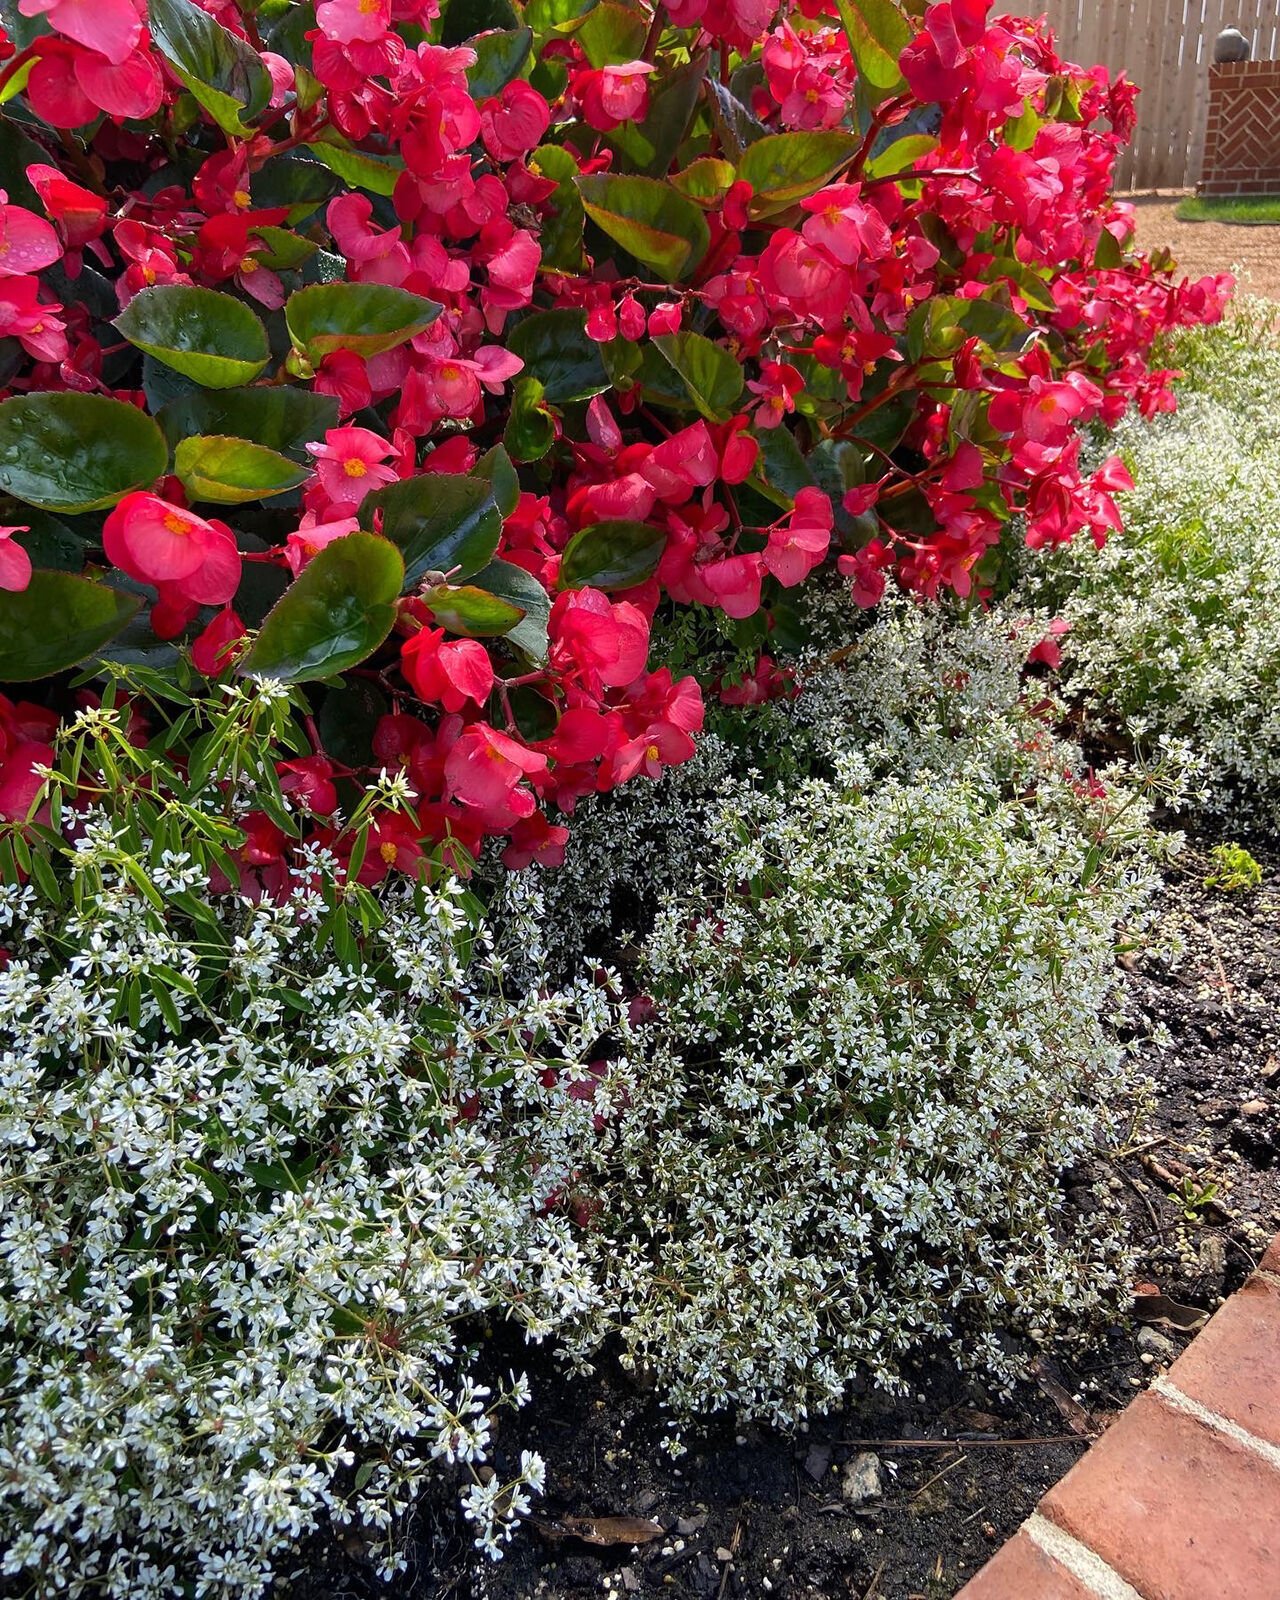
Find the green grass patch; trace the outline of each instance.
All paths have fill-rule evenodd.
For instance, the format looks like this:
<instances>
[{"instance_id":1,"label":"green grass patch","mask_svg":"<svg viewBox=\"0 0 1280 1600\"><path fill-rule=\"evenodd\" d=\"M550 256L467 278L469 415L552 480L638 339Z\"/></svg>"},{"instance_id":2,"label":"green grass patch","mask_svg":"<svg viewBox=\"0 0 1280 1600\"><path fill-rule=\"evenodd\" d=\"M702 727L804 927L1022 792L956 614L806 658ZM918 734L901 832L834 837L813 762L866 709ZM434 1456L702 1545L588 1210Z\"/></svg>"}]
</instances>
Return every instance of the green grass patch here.
<instances>
[{"instance_id":1,"label":"green grass patch","mask_svg":"<svg viewBox=\"0 0 1280 1600\"><path fill-rule=\"evenodd\" d=\"M1180 202L1175 211L1176 220L1186 222L1214 222L1249 225L1280 224L1280 195L1270 196L1208 197L1190 196Z\"/></svg>"}]
</instances>

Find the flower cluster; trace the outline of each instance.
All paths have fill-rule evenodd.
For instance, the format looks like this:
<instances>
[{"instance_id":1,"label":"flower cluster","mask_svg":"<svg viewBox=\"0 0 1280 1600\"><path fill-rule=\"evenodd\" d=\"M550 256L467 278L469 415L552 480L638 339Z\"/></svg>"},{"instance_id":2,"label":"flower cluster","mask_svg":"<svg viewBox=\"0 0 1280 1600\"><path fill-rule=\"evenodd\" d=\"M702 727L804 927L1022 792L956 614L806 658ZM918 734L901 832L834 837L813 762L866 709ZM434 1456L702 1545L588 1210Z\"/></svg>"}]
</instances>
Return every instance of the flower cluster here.
<instances>
[{"instance_id":1,"label":"flower cluster","mask_svg":"<svg viewBox=\"0 0 1280 1600\"><path fill-rule=\"evenodd\" d=\"M28 883L13 868L14 829L0 893L0 1177L7 1197L0 1239L0 1571L24 1593L164 1597L184 1593L262 1594L283 1551L321 1521L357 1528L390 1573L403 1555L395 1529L428 1482L461 1475L477 1544L494 1555L541 1485L542 1462L496 1443L497 1412L529 1398L523 1378L500 1387L478 1369L464 1329L478 1315L507 1319L535 1341L582 1317L599 1299L565 1200L612 1096L589 1052L619 1021L606 989L593 980L522 990L461 881L388 887L379 900L337 876L335 858L316 849L273 897L257 901L216 893L219 856L250 828L256 785L195 782L131 742L127 708L85 707L55 752L54 822L36 833ZM233 697L205 727L231 759L255 712Z\"/></svg>"},{"instance_id":2,"label":"flower cluster","mask_svg":"<svg viewBox=\"0 0 1280 1600\"><path fill-rule=\"evenodd\" d=\"M1179 413L1146 424L1136 417L1123 423L1117 437L1138 484L1124 499L1125 533L1087 561L1071 549L1025 566L1013 602L1050 616L1057 631L1052 653L1062 666L1064 692L1082 702L1091 721L1119 732L1141 751L1154 754L1171 745L1182 746L1209 811L1280 827L1280 650L1273 621L1280 603L1280 463L1272 421L1280 368L1273 307L1256 303L1213 330L1184 339L1173 352L1184 373Z\"/></svg>"},{"instance_id":3,"label":"flower cluster","mask_svg":"<svg viewBox=\"0 0 1280 1600\"><path fill-rule=\"evenodd\" d=\"M559 861L576 802L687 761L703 722L699 685L651 664L650 627L667 601L725 614L763 647L794 590L825 565L868 607L892 582L928 596L983 587L983 560L1016 514L1034 546L1114 530L1120 463L1081 464L1081 428L1170 405L1168 375L1146 361L1160 332L1219 316L1228 281L1176 282L1171 267L1129 253L1133 217L1110 193L1116 152L1133 125L1133 86L1061 61L1043 26L990 13L988 0L838 10L831 0L780 8L750 0L510 6L434 0L323 0L310 11L218 0L19 0L0 42L7 195L0 199L0 491L20 505L0 530L0 602L7 638L41 640L40 669L52 674L122 640L165 661L184 651L200 672L328 682L347 738L330 774L366 783L394 767L412 789L413 822L384 844L397 871L441 848L459 863L496 835L511 866ZM0 678L28 675L30 648L0 660Z\"/></svg>"}]
</instances>

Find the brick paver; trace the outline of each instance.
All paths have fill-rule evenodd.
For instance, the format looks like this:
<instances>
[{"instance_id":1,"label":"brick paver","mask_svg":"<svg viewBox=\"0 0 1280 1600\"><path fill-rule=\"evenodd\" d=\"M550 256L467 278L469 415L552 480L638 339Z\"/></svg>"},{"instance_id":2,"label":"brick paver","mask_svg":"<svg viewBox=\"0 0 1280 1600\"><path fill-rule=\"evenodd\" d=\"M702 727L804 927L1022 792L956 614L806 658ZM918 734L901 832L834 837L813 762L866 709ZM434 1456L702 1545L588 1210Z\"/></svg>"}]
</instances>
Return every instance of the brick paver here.
<instances>
[{"instance_id":1,"label":"brick paver","mask_svg":"<svg viewBox=\"0 0 1280 1600\"><path fill-rule=\"evenodd\" d=\"M1253 1278L1217 1312L1204 1337L1196 1338L1168 1372L1168 1381L1189 1397L1236 1423L1261 1440L1280 1448L1280 1282L1271 1282L1260 1275ZM1280 1600L1280 1573L1275 1592Z\"/></svg>"},{"instance_id":2,"label":"brick paver","mask_svg":"<svg viewBox=\"0 0 1280 1600\"><path fill-rule=\"evenodd\" d=\"M1154 1389L1138 1397L1086 1455L1045 1497L1027 1525L962 1589L956 1600L1195 1600L1280 1600L1280 1242L1277 1235L1256 1274L1222 1307Z\"/></svg>"},{"instance_id":3,"label":"brick paver","mask_svg":"<svg viewBox=\"0 0 1280 1600\"><path fill-rule=\"evenodd\" d=\"M1096 1593L1040 1549L1024 1531L1019 1531L962 1591L966 1600L1006 1600L1013 1595L1038 1600L1096 1600Z\"/></svg>"}]
</instances>

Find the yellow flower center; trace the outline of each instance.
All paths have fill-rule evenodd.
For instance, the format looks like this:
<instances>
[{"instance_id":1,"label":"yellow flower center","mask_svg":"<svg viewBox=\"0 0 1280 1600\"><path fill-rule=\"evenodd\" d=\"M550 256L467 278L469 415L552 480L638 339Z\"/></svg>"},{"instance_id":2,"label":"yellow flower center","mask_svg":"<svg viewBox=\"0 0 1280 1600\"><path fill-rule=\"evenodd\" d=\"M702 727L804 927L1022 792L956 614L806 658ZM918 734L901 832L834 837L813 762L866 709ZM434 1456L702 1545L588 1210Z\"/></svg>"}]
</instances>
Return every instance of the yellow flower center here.
<instances>
[{"instance_id":1,"label":"yellow flower center","mask_svg":"<svg viewBox=\"0 0 1280 1600\"><path fill-rule=\"evenodd\" d=\"M349 458L343 462L343 471L348 477L356 479L361 478L367 474L368 468L365 462L357 458Z\"/></svg>"},{"instance_id":2,"label":"yellow flower center","mask_svg":"<svg viewBox=\"0 0 1280 1600\"><path fill-rule=\"evenodd\" d=\"M389 841L381 844L379 848L379 853L384 863L391 866L396 861L397 855L397 846ZM362 4L362 8L366 8Z\"/></svg>"},{"instance_id":3,"label":"yellow flower center","mask_svg":"<svg viewBox=\"0 0 1280 1600\"><path fill-rule=\"evenodd\" d=\"M659 748L656 744L652 743L646 748L646 759L652 762L656 762L660 756L660 752Z\"/></svg>"},{"instance_id":4,"label":"yellow flower center","mask_svg":"<svg viewBox=\"0 0 1280 1600\"><path fill-rule=\"evenodd\" d=\"M187 535L190 531L189 523L176 511L171 511L164 516L163 523L167 530L174 534Z\"/></svg>"}]
</instances>

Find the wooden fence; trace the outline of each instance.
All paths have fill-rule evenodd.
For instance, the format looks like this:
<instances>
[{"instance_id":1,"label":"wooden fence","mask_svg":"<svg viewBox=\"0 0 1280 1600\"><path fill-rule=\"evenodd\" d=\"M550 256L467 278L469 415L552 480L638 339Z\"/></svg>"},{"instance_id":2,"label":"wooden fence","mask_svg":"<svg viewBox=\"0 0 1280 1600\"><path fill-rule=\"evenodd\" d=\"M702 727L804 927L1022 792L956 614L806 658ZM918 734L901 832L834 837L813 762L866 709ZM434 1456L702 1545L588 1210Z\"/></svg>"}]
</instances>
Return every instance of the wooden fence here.
<instances>
[{"instance_id":1,"label":"wooden fence","mask_svg":"<svg viewBox=\"0 0 1280 1600\"><path fill-rule=\"evenodd\" d=\"M1117 185L1123 189L1177 188L1192 186L1198 181L1203 150L1208 68L1217 34L1226 27L1235 27L1251 41L1255 61L1280 57L1280 7L1275 0L1042 0L1022 6L1010 2L1005 9L1034 15L1043 9L1057 34L1061 55L1084 66L1101 62L1114 72L1123 69L1140 88L1138 124L1131 147L1121 156Z\"/></svg>"}]
</instances>

